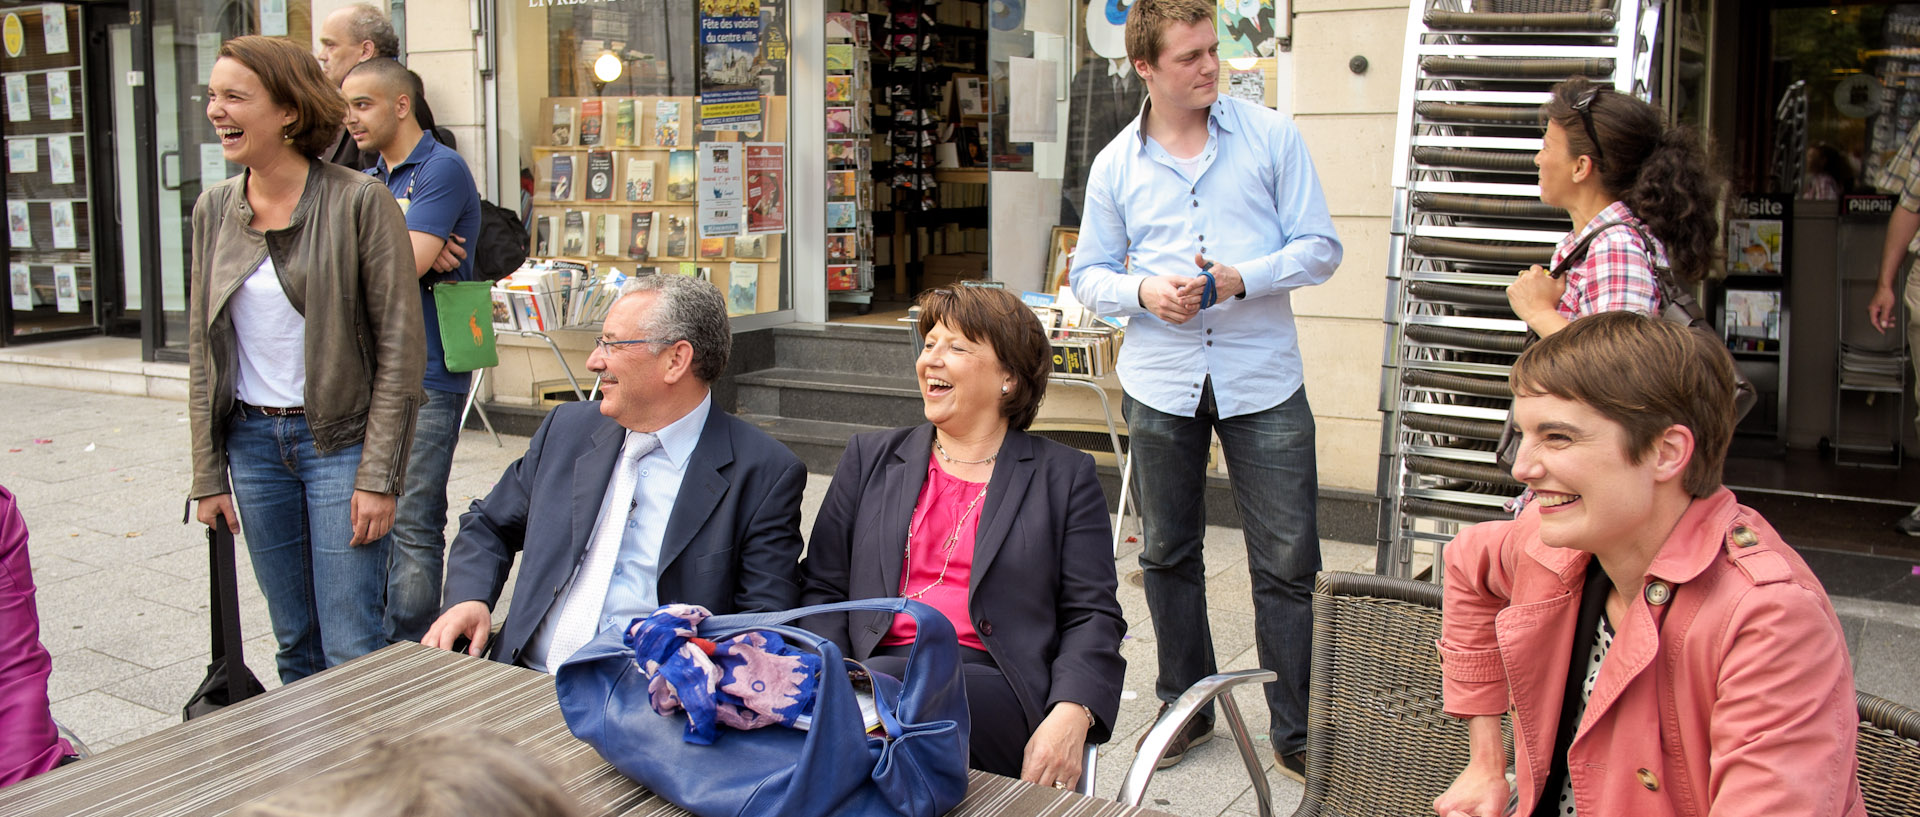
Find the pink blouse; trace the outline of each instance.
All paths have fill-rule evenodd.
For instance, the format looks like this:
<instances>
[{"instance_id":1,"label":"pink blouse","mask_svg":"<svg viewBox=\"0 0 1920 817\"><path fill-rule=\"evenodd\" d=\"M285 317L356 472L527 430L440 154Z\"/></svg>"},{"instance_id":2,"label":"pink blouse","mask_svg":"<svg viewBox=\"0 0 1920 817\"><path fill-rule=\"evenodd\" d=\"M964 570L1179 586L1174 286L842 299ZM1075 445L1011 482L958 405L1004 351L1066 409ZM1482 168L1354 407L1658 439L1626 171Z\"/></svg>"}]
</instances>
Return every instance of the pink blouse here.
<instances>
[{"instance_id":1,"label":"pink blouse","mask_svg":"<svg viewBox=\"0 0 1920 817\"><path fill-rule=\"evenodd\" d=\"M976 538L984 506L985 483L967 482L945 473L930 453L926 480L914 506L900 594L930 604L953 623L960 645L986 650L971 622L968 607L968 592ZM881 647L912 643L917 629L910 615L897 615L890 629L880 642ZM950 558L946 547L950 537L954 539Z\"/></svg>"}]
</instances>

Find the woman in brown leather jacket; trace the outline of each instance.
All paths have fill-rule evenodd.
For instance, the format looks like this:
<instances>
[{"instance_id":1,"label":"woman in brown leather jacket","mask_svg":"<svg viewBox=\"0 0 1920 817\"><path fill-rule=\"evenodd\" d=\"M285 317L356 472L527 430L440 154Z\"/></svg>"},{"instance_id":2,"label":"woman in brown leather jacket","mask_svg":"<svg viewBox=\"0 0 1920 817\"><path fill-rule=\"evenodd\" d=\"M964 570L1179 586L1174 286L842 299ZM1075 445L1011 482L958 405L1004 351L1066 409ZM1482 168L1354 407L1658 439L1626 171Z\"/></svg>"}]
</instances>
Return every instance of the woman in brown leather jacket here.
<instances>
[{"instance_id":1,"label":"woman in brown leather jacket","mask_svg":"<svg viewBox=\"0 0 1920 817\"><path fill-rule=\"evenodd\" d=\"M243 174L209 187L194 207L189 319L190 409L197 518L210 526L222 517L239 532L236 504L246 514L245 540L276 631L278 674L286 684L384 646L383 619L390 525L403 480L424 365L424 340L411 247L403 215L391 193L372 177L314 159L339 133L345 102L308 53L283 40L248 35L224 43L209 79L207 112L227 159L244 167Z\"/></svg>"}]
</instances>

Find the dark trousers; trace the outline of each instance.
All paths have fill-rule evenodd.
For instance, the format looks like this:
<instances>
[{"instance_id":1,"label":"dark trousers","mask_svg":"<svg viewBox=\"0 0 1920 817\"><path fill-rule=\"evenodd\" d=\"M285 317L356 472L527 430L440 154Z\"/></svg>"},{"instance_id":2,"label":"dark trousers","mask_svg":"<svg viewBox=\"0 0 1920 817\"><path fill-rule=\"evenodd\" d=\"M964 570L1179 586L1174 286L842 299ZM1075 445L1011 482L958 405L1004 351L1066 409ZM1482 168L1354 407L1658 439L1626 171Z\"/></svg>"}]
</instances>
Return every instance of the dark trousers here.
<instances>
[{"instance_id":1,"label":"dark trousers","mask_svg":"<svg viewBox=\"0 0 1920 817\"><path fill-rule=\"evenodd\" d=\"M1306 704L1312 633L1311 592L1321 563L1316 514L1317 490L1314 419L1303 388L1272 409L1230 418L1218 417L1209 379L1194 418L1165 414L1127 397L1124 401L1144 533L1141 557L1145 594L1156 633L1158 663L1157 697L1170 703L1192 684L1217 671L1210 628L1203 559L1205 470L1211 434L1219 433L1236 504L1241 516L1251 578L1256 645L1260 666L1278 673L1278 681L1265 685L1273 748L1284 755L1305 750ZM1202 715L1211 721L1211 706Z\"/></svg>"},{"instance_id":2,"label":"dark trousers","mask_svg":"<svg viewBox=\"0 0 1920 817\"><path fill-rule=\"evenodd\" d=\"M975 660L965 660L962 666L971 723L969 764L971 768L1015 778L1020 776L1025 747L1034 727L1028 723L1014 691L1002 672L989 659L985 663ZM864 662L870 670L898 677L903 677L907 664L904 647L897 648L900 654L875 654ZM962 653L986 656L983 652L962 647Z\"/></svg>"}]
</instances>

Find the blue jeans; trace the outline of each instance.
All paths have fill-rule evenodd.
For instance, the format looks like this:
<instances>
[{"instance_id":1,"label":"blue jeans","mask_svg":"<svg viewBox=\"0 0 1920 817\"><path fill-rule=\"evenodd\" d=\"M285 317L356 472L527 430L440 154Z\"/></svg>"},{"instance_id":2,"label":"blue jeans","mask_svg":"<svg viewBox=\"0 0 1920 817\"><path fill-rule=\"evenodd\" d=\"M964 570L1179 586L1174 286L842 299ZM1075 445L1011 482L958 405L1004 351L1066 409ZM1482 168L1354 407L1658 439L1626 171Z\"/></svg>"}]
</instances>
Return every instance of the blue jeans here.
<instances>
[{"instance_id":1,"label":"blue jeans","mask_svg":"<svg viewBox=\"0 0 1920 817\"><path fill-rule=\"evenodd\" d=\"M1251 575L1256 644L1260 666L1278 673L1278 681L1265 685L1273 749L1285 755L1305 750L1306 704L1311 647L1313 581L1321 563L1317 524L1317 481L1314 420L1304 388L1275 408L1231 418L1217 417L1209 380L1195 418L1165 414L1127 397L1123 402L1130 433L1134 477L1140 490L1144 545L1139 561L1144 572L1144 588L1156 634L1158 662L1157 697L1170 703L1192 684L1217 671L1208 616L1203 555L1205 471L1211 433L1218 432L1243 530ZM1210 722L1211 706L1203 714Z\"/></svg>"},{"instance_id":2,"label":"blue jeans","mask_svg":"<svg viewBox=\"0 0 1920 817\"><path fill-rule=\"evenodd\" d=\"M440 607L446 542L444 532L448 507L447 484L460 431L459 422L466 395L429 388L418 413L403 490L397 504L390 552L384 627L388 641L420 641L436 618Z\"/></svg>"},{"instance_id":3,"label":"blue jeans","mask_svg":"<svg viewBox=\"0 0 1920 817\"><path fill-rule=\"evenodd\" d=\"M229 420L225 439L232 486L254 572L267 602L278 647L277 664L282 683L290 683L385 646L382 624L390 536L352 548L351 500L363 446L358 444L322 454L318 452L304 416L272 417L242 407Z\"/></svg>"}]
</instances>

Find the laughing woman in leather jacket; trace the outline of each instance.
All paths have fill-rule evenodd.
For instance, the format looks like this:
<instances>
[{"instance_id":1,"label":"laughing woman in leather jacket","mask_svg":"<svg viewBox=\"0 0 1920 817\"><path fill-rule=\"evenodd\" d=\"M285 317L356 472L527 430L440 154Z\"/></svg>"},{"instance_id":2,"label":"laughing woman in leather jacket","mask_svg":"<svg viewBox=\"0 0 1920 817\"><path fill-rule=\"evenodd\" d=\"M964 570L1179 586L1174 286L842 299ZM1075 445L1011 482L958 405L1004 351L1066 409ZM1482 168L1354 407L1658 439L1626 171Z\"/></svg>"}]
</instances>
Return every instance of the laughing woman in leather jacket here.
<instances>
[{"instance_id":1,"label":"laughing woman in leather jacket","mask_svg":"<svg viewBox=\"0 0 1920 817\"><path fill-rule=\"evenodd\" d=\"M208 526L221 519L243 534L276 631L278 673L286 684L384 646L383 619L390 526L403 480L424 365L424 338L411 247L402 211L389 191L372 177L313 158L335 139L345 114L345 101L306 51L282 40L248 35L223 43L209 80L206 114L219 136L224 157L244 167L242 174L209 187L194 206L189 310L190 408L196 516Z\"/></svg>"}]
</instances>

